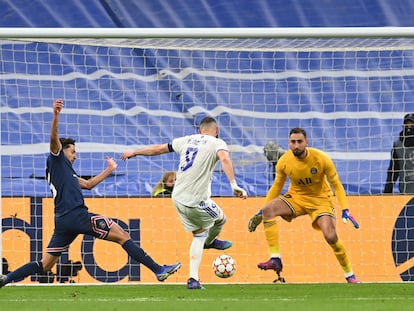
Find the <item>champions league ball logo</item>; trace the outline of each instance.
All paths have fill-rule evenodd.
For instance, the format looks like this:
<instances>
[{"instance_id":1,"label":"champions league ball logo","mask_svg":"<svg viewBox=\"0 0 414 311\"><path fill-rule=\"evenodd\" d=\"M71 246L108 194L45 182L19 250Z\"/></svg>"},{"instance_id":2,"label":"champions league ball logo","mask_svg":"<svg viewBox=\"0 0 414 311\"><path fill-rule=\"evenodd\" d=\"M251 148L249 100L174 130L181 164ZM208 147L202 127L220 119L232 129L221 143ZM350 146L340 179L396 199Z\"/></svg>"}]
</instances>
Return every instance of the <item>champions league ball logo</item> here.
<instances>
[{"instance_id":1,"label":"champions league ball logo","mask_svg":"<svg viewBox=\"0 0 414 311\"><path fill-rule=\"evenodd\" d=\"M399 268L401 279L404 281L414 281L414 267L411 260L414 256L414 196L403 208L396 220L392 236L392 252L395 264Z\"/></svg>"}]
</instances>

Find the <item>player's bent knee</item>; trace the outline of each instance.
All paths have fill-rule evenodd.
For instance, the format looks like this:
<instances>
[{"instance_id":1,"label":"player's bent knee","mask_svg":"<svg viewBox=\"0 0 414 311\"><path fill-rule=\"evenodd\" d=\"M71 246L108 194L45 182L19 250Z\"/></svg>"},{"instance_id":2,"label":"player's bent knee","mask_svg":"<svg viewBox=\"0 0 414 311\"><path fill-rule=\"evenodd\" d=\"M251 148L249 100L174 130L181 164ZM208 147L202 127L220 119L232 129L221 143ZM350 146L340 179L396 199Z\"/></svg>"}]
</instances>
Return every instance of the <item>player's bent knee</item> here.
<instances>
[{"instance_id":1,"label":"player's bent knee","mask_svg":"<svg viewBox=\"0 0 414 311\"><path fill-rule=\"evenodd\" d=\"M326 240L328 244L332 245L338 242L338 236L336 235L331 235L329 236L325 236L325 240Z\"/></svg>"},{"instance_id":2,"label":"player's bent knee","mask_svg":"<svg viewBox=\"0 0 414 311\"><path fill-rule=\"evenodd\" d=\"M224 215L222 219L216 221L215 224L216 225L224 225L227 221L226 215L225 217Z\"/></svg>"}]
</instances>

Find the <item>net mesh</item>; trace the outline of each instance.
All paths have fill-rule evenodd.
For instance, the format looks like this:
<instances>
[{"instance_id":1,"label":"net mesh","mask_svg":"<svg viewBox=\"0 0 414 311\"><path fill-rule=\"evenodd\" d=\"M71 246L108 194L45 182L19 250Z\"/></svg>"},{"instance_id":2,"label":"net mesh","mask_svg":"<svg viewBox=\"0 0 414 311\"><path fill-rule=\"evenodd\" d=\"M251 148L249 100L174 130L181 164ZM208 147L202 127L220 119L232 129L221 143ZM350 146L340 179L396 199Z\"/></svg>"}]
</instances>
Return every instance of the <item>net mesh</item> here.
<instances>
[{"instance_id":1,"label":"net mesh","mask_svg":"<svg viewBox=\"0 0 414 311\"><path fill-rule=\"evenodd\" d=\"M391 148L401 129L403 115L414 110L412 90L414 86L413 38L388 38L212 39L102 39L59 39L1 40L0 62L1 116L1 198L18 200L19 204L3 203L3 251L6 257L20 257L11 266L41 257L41 247L47 244L50 234L43 230L41 237L30 233L31 216L40 217L38 209L33 209L32 198L43 198L49 207L50 192L44 178L44 170L49 148L49 133L53 100L63 97L65 104L59 128L60 136L75 137L79 158L74 165L78 175L88 178L104 169L107 155L119 160L119 167L113 175L85 195L88 199L106 199L109 206L116 204L114 200L135 197L134 204L121 214L109 209L104 211L115 218L124 219L149 219L140 230L147 240L163 244L163 239L153 235L147 224L152 222L150 209L142 216L133 205L158 206L160 202L151 198L152 189L165 171L176 170L179 161L175 154L136 159L123 163L119 158L121 152L145 145L169 142L175 137L196 133L199 121L206 115L215 117L220 125L220 135L229 145L235 166L238 183L253 197L264 197L273 180L273 164L265 154L264 147L270 143L286 150L288 133L292 127L305 127L312 146L325 150L333 158L348 195L357 197L382 194ZM234 216L236 239L245 240L266 259L267 253L263 236L249 237L244 227L255 208ZM212 192L215 197L231 197L231 188L219 165L213 175ZM125 257L112 264L114 250L111 244L99 258L109 271L127 263ZM235 258L246 265L258 259L247 250L238 249ZM175 261L180 241L172 240L174 251L157 254L161 260ZM67 259L82 259L83 251L73 247ZM243 274L242 281L263 280L255 272ZM393 225L394 216L389 217L377 226ZM40 243L26 248L27 238L22 231L30 235L30 241ZM27 220L16 230L14 217ZM323 250L313 249L311 255L317 258ZM299 225L305 232L311 229L309 224ZM294 277L299 281L307 280L305 274ZM285 253L293 253L292 246L286 246ZM399 211L401 204L396 202L392 207ZM168 227L168 218L158 229ZM147 198L150 203L140 203L140 198ZM96 262L83 262L90 265L91 272ZM314 243L323 243L317 235ZM171 209L167 212L174 216L175 211ZM176 230L182 230L178 223ZM328 259L325 268L329 270Z\"/></svg>"}]
</instances>

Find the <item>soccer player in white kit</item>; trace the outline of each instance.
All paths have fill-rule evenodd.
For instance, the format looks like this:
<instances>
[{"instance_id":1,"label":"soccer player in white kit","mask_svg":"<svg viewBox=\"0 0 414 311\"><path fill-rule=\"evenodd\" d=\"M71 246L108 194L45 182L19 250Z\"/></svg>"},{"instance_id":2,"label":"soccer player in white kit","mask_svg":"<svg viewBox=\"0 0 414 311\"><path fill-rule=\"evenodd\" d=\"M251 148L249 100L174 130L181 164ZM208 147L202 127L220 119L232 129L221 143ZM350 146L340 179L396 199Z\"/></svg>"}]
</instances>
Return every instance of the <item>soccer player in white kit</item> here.
<instances>
[{"instance_id":1,"label":"soccer player in white kit","mask_svg":"<svg viewBox=\"0 0 414 311\"><path fill-rule=\"evenodd\" d=\"M186 231L192 232L193 238L190 248L190 276L187 282L187 289L204 289L199 280L199 269L204 249L210 248L222 250L232 247L232 242L217 238L226 222L226 217L220 207L211 198L211 186L213 171L218 161L220 161L222 168L228 179L235 195L243 199L247 197L246 191L238 186L235 177L234 168L227 145L222 139L218 138L219 128L215 119L211 117L206 117L200 122L199 133L191 135L173 139L171 143L152 145L140 149L127 151L121 155L122 161L137 156L152 156L176 151L180 156L180 161L176 176L176 180L172 195L172 199L181 221Z\"/></svg>"}]
</instances>

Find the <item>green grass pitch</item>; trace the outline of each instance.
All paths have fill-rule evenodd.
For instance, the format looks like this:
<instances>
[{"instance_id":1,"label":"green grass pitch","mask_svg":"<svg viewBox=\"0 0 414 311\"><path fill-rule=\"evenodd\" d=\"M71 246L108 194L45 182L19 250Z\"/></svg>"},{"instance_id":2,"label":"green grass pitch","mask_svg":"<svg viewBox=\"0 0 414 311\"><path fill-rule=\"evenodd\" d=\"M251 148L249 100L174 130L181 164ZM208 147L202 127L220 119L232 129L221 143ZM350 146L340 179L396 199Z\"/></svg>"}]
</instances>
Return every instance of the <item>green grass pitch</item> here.
<instances>
[{"instance_id":1,"label":"green grass pitch","mask_svg":"<svg viewBox=\"0 0 414 311\"><path fill-rule=\"evenodd\" d=\"M7 286L0 289L0 307L2 311L37 310L81 311L86 310L91 311L120 310L171 311L175 310L204 311L236 310L241 311L284 310L304 311L343 310L349 311L356 310L414 310L414 283L317 284L279 284L231 284L225 285L205 284L206 290L187 290L184 284L128 285L51 285L29 286Z\"/></svg>"}]
</instances>

